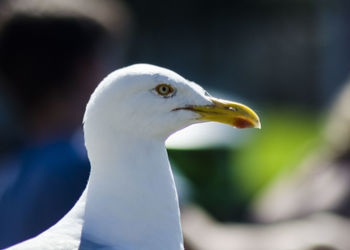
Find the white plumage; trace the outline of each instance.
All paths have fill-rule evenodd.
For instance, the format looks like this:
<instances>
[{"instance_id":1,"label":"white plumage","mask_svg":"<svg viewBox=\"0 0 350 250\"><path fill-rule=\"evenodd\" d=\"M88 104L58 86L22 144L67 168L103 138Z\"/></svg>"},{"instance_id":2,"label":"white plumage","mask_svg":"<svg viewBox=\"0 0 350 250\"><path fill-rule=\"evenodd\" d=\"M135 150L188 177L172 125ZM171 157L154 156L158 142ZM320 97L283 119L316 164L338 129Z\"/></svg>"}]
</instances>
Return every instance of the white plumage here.
<instances>
[{"instance_id":1,"label":"white plumage","mask_svg":"<svg viewBox=\"0 0 350 250\"><path fill-rule=\"evenodd\" d=\"M183 249L183 243L177 194L164 143L167 137L172 133L191 124L208 120L223 122L239 127L260 127L259 119L253 111L243 105L212 98L198 85L167 69L145 64L137 64L113 72L102 81L93 93L87 106L84 118L84 126L85 142L91 164L91 172L87 187L82 196L70 212L51 228L34 238L14 246L9 249L84 249L171 250Z\"/></svg>"}]
</instances>

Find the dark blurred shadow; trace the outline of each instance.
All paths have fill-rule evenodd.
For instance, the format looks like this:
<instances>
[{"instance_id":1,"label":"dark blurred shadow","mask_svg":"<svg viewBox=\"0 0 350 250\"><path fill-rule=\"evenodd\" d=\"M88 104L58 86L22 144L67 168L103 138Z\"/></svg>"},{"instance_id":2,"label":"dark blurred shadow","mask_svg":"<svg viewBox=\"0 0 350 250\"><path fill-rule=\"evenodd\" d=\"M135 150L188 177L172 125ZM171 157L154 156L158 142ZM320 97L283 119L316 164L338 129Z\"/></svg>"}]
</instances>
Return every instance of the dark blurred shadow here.
<instances>
[{"instance_id":1,"label":"dark blurred shadow","mask_svg":"<svg viewBox=\"0 0 350 250\"><path fill-rule=\"evenodd\" d=\"M125 5L118 1L103 0L73 1L46 0L40 1L1 1L0 32L0 83L4 107L8 106L11 111L12 120L3 131L17 129L1 143L0 178L0 249L34 236L48 228L60 219L74 204L81 194L86 184L90 168L83 143L81 128L81 124L85 106L92 91L107 73L121 66L125 52L127 38L129 34L130 24L129 14Z\"/></svg>"}]
</instances>

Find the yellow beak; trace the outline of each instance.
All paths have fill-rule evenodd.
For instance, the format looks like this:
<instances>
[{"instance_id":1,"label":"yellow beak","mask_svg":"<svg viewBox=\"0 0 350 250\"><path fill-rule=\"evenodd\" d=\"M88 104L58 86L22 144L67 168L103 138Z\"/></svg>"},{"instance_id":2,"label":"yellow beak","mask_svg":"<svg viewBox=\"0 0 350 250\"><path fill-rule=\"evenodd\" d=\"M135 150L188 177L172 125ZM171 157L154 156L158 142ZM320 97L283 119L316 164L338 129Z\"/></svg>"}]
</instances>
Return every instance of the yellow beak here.
<instances>
[{"instance_id":1,"label":"yellow beak","mask_svg":"<svg viewBox=\"0 0 350 250\"><path fill-rule=\"evenodd\" d=\"M228 124L237 128L261 128L260 120L257 114L253 110L246 106L242 104L220 99L209 97L213 104L214 105L196 106L191 106L180 108L175 109L177 110L182 109L186 110L190 110L197 113L201 115L198 119L208 121L213 121Z\"/></svg>"}]
</instances>

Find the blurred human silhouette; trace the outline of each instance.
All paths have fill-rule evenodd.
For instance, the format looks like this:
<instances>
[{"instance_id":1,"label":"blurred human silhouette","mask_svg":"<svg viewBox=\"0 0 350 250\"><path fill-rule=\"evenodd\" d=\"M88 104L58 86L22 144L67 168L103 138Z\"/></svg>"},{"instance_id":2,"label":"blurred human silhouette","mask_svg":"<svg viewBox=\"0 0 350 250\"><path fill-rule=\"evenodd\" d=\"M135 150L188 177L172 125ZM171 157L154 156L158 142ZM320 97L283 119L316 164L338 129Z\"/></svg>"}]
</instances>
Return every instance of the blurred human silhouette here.
<instances>
[{"instance_id":1,"label":"blurred human silhouette","mask_svg":"<svg viewBox=\"0 0 350 250\"><path fill-rule=\"evenodd\" d=\"M80 129L85 106L92 91L107 73L120 66L124 52L124 41L127 36L127 27L129 23L127 11L122 3L107 0L61 1L50 0L42 1L27 0L2 2L1 9L0 48L0 75L1 87L8 94L16 114L16 121L21 132L14 151L3 153L0 162L0 222L0 249L34 236L51 226L69 211L81 194L86 184L90 168L86 154Z\"/></svg>"}]
</instances>

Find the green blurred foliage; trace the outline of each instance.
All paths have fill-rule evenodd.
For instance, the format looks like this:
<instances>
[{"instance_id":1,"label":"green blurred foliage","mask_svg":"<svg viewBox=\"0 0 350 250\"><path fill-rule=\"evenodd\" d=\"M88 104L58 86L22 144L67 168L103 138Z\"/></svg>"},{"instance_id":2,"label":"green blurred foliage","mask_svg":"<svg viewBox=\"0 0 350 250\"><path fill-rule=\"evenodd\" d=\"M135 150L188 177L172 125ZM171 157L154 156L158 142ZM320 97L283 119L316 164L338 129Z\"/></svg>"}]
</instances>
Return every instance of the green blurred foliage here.
<instances>
[{"instance_id":1,"label":"green blurred foliage","mask_svg":"<svg viewBox=\"0 0 350 250\"><path fill-rule=\"evenodd\" d=\"M193 199L219 220L224 221L242 221L247 220L247 209L254 198L261 191L279 175L284 172L291 171L297 167L303 159L316 147L320 140L320 132L323 124L322 119L316 111L292 107L267 108L260 112L262 126L262 130L239 130L232 132L245 134L242 140L231 148L213 148L193 150L169 150L169 156L179 169L191 182L193 189Z\"/></svg>"},{"instance_id":2,"label":"green blurred foliage","mask_svg":"<svg viewBox=\"0 0 350 250\"><path fill-rule=\"evenodd\" d=\"M232 214L236 213L232 209L237 207L235 200L234 192L235 188L233 188L230 176L230 150L226 148L214 148L216 149L183 150L179 149L175 150L168 150L170 160L177 166L180 171L192 183L192 194L194 201L206 209L219 220L227 220L232 218ZM234 218L238 216L233 216Z\"/></svg>"},{"instance_id":3,"label":"green blurred foliage","mask_svg":"<svg viewBox=\"0 0 350 250\"><path fill-rule=\"evenodd\" d=\"M317 111L293 107L281 107L277 108L270 108L261 113L262 130L252 134L249 141L232 154L230 166L232 181L236 182L240 192L244 199L250 200L278 176L281 174L287 174L297 168L305 157L316 148L321 141L321 129L323 126L323 119Z\"/></svg>"}]
</instances>

